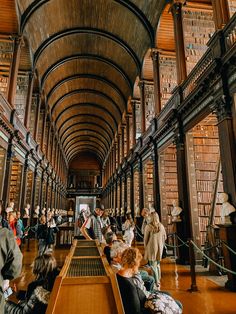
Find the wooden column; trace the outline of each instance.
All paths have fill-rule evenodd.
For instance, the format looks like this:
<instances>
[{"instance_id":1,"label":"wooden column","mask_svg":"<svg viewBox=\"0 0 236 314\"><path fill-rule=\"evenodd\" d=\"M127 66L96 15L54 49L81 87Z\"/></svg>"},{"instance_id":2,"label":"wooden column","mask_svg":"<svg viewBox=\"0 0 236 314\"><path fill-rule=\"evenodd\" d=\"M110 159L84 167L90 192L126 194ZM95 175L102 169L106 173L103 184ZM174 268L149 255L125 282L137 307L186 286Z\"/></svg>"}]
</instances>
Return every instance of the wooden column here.
<instances>
[{"instance_id":1,"label":"wooden column","mask_svg":"<svg viewBox=\"0 0 236 314\"><path fill-rule=\"evenodd\" d=\"M177 83L180 84L186 79L187 75L186 64L185 57L184 36L183 32L182 15L182 5L181 1L176 1L176 3L175 0L171 7L171 11L173 16L174 24L175 45L176 49L176 55L177 75Z\"/></svg>"},{"instance_id":2,"label":"wooden column","mask_svg":"<svg viewBox=\"0 0 236 314\"><path fill-rule=\"evenodd\" d=\"M4 206L5 208L8 202L10 181L11 171L12 162L13 152L13 148L12 139L14 138L10 138L9 141L6 157L6 162L4 174L3 187L2 198Z\"/></svg>"},{"instance_id":3,"label":"wooden column","mask_svg":"<svg viewBox=\"0 0 236 314\"><path fill-rule=\"evenodd\" d=\"M120 164L120 136L118 133L117 140L117 158L118 168Z\"/></svg>"},{"instance_id":4,"label":"wooden column","mask_svg":"<svg viewBox=\"0 0 236 314\"><path fill-rule=\"evenodd\" d=\"M153 63L153 72L154 90L154 94L155 108L155 112L157 116L160 113L161 109L161 95L160 80L159 61L159 52L156 50L158 49L152 49L151 54L152 59Z\"/></svg>"},{"instance_id":5,"label":"wooden column","mask_svg":"<svg viewBox=\"0 0 236 314\"><path fill-rule=\"evenodd\" d=\"M186 241L190 238L192 238L191 218L190 197L189 191L188 180L187 166L187 162L186 158L187 158L185 135L183 133L181 125L176 131L175 142L176 146L177 164L177 175L178 187L179 205L183 210L181 214L182 221L177 223L177 233L180 238L184 241ZM188 248L182 245L179 250L180 255L177 262L181 264L187 264L189 261L189 255Z\"/></svg>"},{"instance_id":6,"label":"wooden column","mask_svg":"<svg viewBox=\"0 0 236 314\"><path fill-rule=\"evenodd\" d=\"M27 181L28 167L29 169L28 162L28 154L25 159L25 162L23 168L22 178L22 182L21 187L22 187L21 192L21 200L19 204L20 205L20 209L23 210L25 205L27 188Z\"/></svg>"},{"instance_id":7,"label":"wooden column","mask_svg":"<svg viewBox=\"0 0 236 314\"><path fill-rule=\"evenodd\" d=\"M40 116L41 102L41 98L40 94L37 94L37 103L36 116L35 121L34 136L33 134L35 141L37 141L38 133L39 122Z\"/></svg>"},{"instance_id":8,"label":"wooden column","mask_svg":"<svg viewBox=\"0 0 236 314\"><path fill-rule=\"evenodd\" d=\"M44 151L44 143L46 130L47 120L47 113L45 108L43 115L43 122L42 131L41 146L41 150Z\"/></svg>"},{"instance_id":9,"label":"wooden column","mask_svg":"<svg viewBox=\"0 0 236 314\"><path fill-rule=\"evenodd\" d=\"M134 217L134 202L135 204L134 197L134 174L132 165L130 165L130 205L132 217Z\"/></svg>"},{"instance_id":10,"label":"wooden column","mask_svg":"<svg viewBox=\"0 0 236 314\"><path fill-rule=\"evenodd\" d=\"M117 149L116 145L117 146L115 141L114 144L114 173L116 170L116 147Z\"/></svg>"},{"instance_id":11,"label":"wooden column","mask_svg":"<svg viewBox=\"0 0 236 314\"><path fill-rule=\"evenodd\" d=\"M232 202L235 207L236 205L236 167L235 158L236 154L235 139L233 129L233 124L231 110L231 104L232 100L228 97L223 98L221 97L215 101L214 111L217 115L218 123L219 140L221 160L222 171L224 191L225 193L229 194L231 203Z\"/></svg>"},{"instance_id":12,"label":"wooden column","mask_svg":"<svg viewBox=\"0 0 236 314\"><path fill-rule=\"evenodd\" d=\"M133 146L135 146L136 142L136 100L132 99L134 100L131 100L132 112L133 132Z\"/></svg>"},{"instance_id":13,"label":"wooden column","mask_svg":"<svg viewBox=\"0 0 236 314\"><path fill-rule=\"evenodd\" d=\"M15 100L17 83L17 79L19 66L21 50L22 41L22 37L16 37L14 43L14 48L12 62L9 76L8 91L8 101L12 106L13 108L15 105Z\"/></svg>"},{"instance_id":14,"label":"wooden column","mask_svg":"<svg viewBox=\"0 0 236 314\"><path fill-rule=\"evenodd\" d=\"M50 160L50 161L53 166L54 161L54 157L53 159L54 153L54 132L52 129L51 136L51 145Z\"/></svg>"},{"instance_id":15,"label":"wooden column","mask_svg":"<svg viewBox=\"0 0 236 314\"><path fill-rule=\"evenodd\" d=\"M153 151L152 155L153 165L153 189L154 203L154 207L160 218L161 220L161 211L160 192L159 173L158 156L156 143L154 143Z\"/></svg>"},{"instance_id":16,"label":"wooden column","mask_svg":"<svg viewBox=\"0 0 236 314\"><path fill-rule=\"evenodd\" d=\"M127 156L128 156L130 149L130 114L127 114L126 117L126 140Z\"/></svg>"},{"instance_id":17,"label":"wooden column","mask_svg":"<svg viewBox=\"0 0 236 314\"><path fill-rule=\"evenodd\" d=\"M47 142L45 155L46 155L48 162L49 160L50 145L51 139L50 141L51 129L51 125L50 121L46 122L48 123L48 131L46 136L46 140Z\"/></svg>"},{"instance_id":18,"label":"wooden column","mask_svg":"<svg viewBox=\"0 0 236 314\"><path fill-rule=\"evenodd\" d=\"M124 125L122 125L121 128L121 163L122 161L125 156L125 148L124 150L125 146L125 142L124 131Z\"/></svg>"},{"instance_id":19,"label":"wooden column","mask_svg":"<svg viewBox=\"0 0 236 314\"><path fill-rule=\"evenodd\" d=\"M126 214L127 211L127 175L125 171L124 176L124 203L123 201L124 205L124 210Z\"/></svg>"},{"instance_id":20,"label":"wooden column","mask_svg":"<svg viewBox=\"0 0 236 314\"><path fill-rule=\"evenodd\" d=\"M32 98L34 83L34 73L30 71L29 76L28 89L27 93L26 104L24 120L24 124L27 129L29 129L30 119L31 110Z\"/></svg>"},{"instance_id":21,"label":"wooden column","mask_svg":"<svg viewBox=\"0 0 236 314\"><path fill-rule=\"evenodd\" d=\"M213 12L216 29L221 29L229 22L230 16L228 7L227 0L212 0Z\"/></svg>"},{"instance_id":22,"label":"wooden column","mask_svg":"<svg viewBox=\"0 0 236 314\"><path fill-rule=\"evenodd\" d=\"M115 184L115 209L118 208L118 196L117 198L118 194L118 179L117 177L116 177L115 181L116 179Z\"/></svg>"},{"instance_id":23,"label":"wooden column","mask_svg":"<svg viewBox=\"0 0 236 314\"><path fill-rule=\"evenodd\" d=\"M146 122L145 105L145 85L144 81L140 81L138 85L140 89L140 98L141 106L140 104L141 110L141 129L142 135L146 130Z\"/></svg>"},{"instance_id":24,"label":"wooden column","mask_svg":"<svg viewBox=\"0 0 236 314\"><path fill-rule=\"evenodd\" d=\"M119 208L121 209L122 206L123 208L122 203L122 179L121 175L119 179L120 191L120 201Z\"/></svg>"},{"instance_id":25,"label":"wooden column","mask_svg":"<svg viewBox=\"0 0 236 314\"><path fill-rule=\"evenodd\" d=\"M30 224L31 226L33 223L33 214L35 206L36 206L35 201L35 195L37 180L38 175L37 168L37 164L34 171L34 176L33 180L32 191L31 206Z\"/></svg>"},{"instance_id":26,"label":"wooden column","mask_svg":"<svg viewBox=\"0 0 236 314\"><path fill-rule=\"evenodd\" d=\"M139 195L140 193L139 198L139 207L140 213L141 211L144 207L144 197L143 180L143 167L142 160L139 156L139 163L138 167L139 173Z\"/></svg>"}]
</instances>

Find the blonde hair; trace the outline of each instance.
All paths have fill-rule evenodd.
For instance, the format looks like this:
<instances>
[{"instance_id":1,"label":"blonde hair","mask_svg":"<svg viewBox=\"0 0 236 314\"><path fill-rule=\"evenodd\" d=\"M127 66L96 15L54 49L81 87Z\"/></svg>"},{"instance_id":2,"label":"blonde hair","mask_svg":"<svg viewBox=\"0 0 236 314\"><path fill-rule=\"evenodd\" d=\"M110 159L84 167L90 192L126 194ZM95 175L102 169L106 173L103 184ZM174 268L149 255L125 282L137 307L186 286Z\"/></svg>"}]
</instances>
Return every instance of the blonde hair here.
<instances>
[{"instance_id":1,"label":"blonde hair","mask_svg":"<svg viewBox=\"0 0 236 314\"><path fill-rule=\"evenodd\" d=\"M142 258L142 256L140 252L137 248L127 248L123 253L121 258L121 262L122 266L127 266L129 268L133 268L139 265L140 262Z\"/></svg>"},{"instance_id":2,"label":"blonde hair","mask_svg":"<svg viewBox=\"0 0 236 314\"><path fill-rule=\"evenodd\" d=\"M152 212L150 215L150 225L152 228L154 232L154 233L158 233L160 230L160 223L159 216L157 212Z\"/></svg>"}]
</instances>

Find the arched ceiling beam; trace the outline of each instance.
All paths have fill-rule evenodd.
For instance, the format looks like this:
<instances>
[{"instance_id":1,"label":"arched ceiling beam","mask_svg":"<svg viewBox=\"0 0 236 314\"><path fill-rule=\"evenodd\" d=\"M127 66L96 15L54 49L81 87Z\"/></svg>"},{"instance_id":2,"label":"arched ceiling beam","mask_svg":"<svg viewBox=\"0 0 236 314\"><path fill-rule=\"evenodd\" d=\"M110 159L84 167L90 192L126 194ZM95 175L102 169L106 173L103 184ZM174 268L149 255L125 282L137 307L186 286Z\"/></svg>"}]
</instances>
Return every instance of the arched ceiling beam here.
<instances>
[{"instance_id":1,"label":"arched ceiling beam","mask_svg":"<svg viewBox=\"0 0 236 314\"><path fill-rule=\"evenodd\" d=\"M117 2L121 4L121 5L125 7L133 13L141 22L144 27L147 31L148 32L152 48L156 47L155 46L155 33L151 24L143 12L134 4L130 1L124 0L115 0L115 2Z\"/></svg>"},{"instance_id":2,"label":"arched ceiling beam","mask_svg":"<svg viewBox=\"0 0 236 314\"><path fill-rule=\"evenodd\" d=\"M90 121L88 122L77 122L67 127L61 134L61 139L65 136L67 136L63 139L63 143L65 141L66 137L70 135L72 133L77 131L73 131L73 128L78 125L79 126L84 125L88 126L86 125L92 125L97 127L95 128L98 128L105 132L108 137L110 141L110 145L112 142L112 138L111 136L106 129L107 128L104 128L100 125L96 123ZM65 133L69 130L72 130L72 132L68 134Z\"/></svg>"},{"instance_id":3,"label":"arched ceiling beam","mask_svg":"<svg viewBox=\"0 0 236 314\"><path fill-rule=\"evenodd\" d=\"M96 154L96 155L99 159L101 163L101 165L103 164L104 160L103 156L101 155L99 151L97 151L92 145L91 147L85 146L81 146L77 148L75 148L77 149L69 154L71 155L68 155L68 163L70 162L72 158L82 152L86 152Z\"/></svg>"},{"instance_id":4,"label":"arched ceiling beam","mask_svg":"<svg viewBox=\"0 0 236 314\"><path fill-rule=\"evenodd\" d=\"M50 1L51 0L36 0L32 2L23 13L21 17L20 26L21 35L23 33L25 26L30 18L36 10L46 3Z\"/></svg>"},{"instance_id":5,"label":"arched ceiling beam","mask_svg":"<svg viewBox=\"0 0 236 314\"><path fill-rule=\"evenodd\" d=\"M68 139L69 142L70 140L70 136L74 136L71 139L72 141L76 135L77 136L78 136L80 132L86 132L87 135L88 133L88 137L90 133L95 134L93 133L100 135L99 139L101 139L101 138L106 141L103 143L107 146L105 147L109 149L110 145L110 144L106 137L102 133L97 130L90 129L86 128L81 128L83 129L78 129L75 131L72 130L61 142L62 146L64 146L64 143L66 148L67 142L65 145L65 143Z\"/></svg>"},{"instance_id":6,"label":"arched ceiling beam","mask_svg":"<svg viewBox=\"0 0 236 314\"><path fill-rule=\"evenodd\" d=\"M93 144L95 143L94 142L87 143L81 142L76 142L78 143L74 143L76 144L74 145L67 151L66 155L68 160L69 160L69 156L70 156L72 152L78 148L91 148L92 152L94 150L98 152L102 158L101 158L104 162L105 158L105 154L100 150L99 149L96 145ZM96 143L94 144L98 144ZM81 144L82 143L84 144Z\"/></svg>"},{"instance_id":7,"label":"arched ceiling beam","mask_svg":"<svg viewBox=\"0 0 236 314\"><path fill-rule=\"evenodd\" d=\"M118 3L125 7L134 14L136 18L138 18L141 23L146 30L148 32L151 44L154 48L155 35L152 26L147 18L143 13L136 5L131 2L127 2L127 0L116 0L114 1ZM50 1L51 0L35 0L34 2L29 5L22 15L21 19L20 28L22 34L23 32L26 24L35 11L46 3Z\"/></svg>"},{"instance_id":8,"label":"arched ceiling beam","mask_svg":"<svg viewBox=\"0 0 236 314\"><path fill-rule=\"evenodd\" d=\"M98 148L98 149L104 157L104 160L107 154L106 150L95 140L91 140L87 141L82 139L81 140L77 140L77 141L71 144L71 146L67 147L67 149L65 151L66 156L68 156L68 155L74 148L75 147L76 147L82 143L82 145L93 145L93 146Z\"/></svg>"},{"instance_id":9,"label":"arched ceiling beam","mask_svg":"<svg viewBox=\"0 0 236 314\"><path fill-rule=\"evenodd\" d=\"M103 163L103 160L99 154L95 151L92 151L92 152L88 150L84 149L79 149L77 150L72 154L71 155L68 160L70 161L68 162L70 162L82 153L85 153L94 154L97 159L98 157L98 160L100 164L101 167Z\"/></svg>"},{"instance_id":10,"label":"arched ceiling beam","mask_svg":"<svg viewBox=\"0 0 236 314\"><path fill-rule=\"evenodd\" d=\"M107 38L119 45L122 49L124 49L133 60L136 66L138 73L142 72L141 71L141 63L135 52L127 43L117 36L107 31L94 28L78 27L74 27L76 28L67 29L57 32L50 36L45 40L44 40L35 52L34 55L34 62L33 64L35 69L38 60L43 51L50 45L55 41L61 38L72 35L77 34L89 34L102 37Z\"/></svg>"},{"instance_id":11,"label":"arched ceiling beam","mask_svg":"<svg viewBox=\"0 0 236 314\"><path fill-rule=\"evenodd\" d=\"M63 79L54 85L48 93L47 97L47 101L49 101L50 98L54 92L64 84L70 81L75 80L81 78L97 80L102 82L107 85L111 88L117 92L122 99L124 104L124 108L126 108L126 99L124 95L120 89L119 88L119 87L109 80L97 75L91 74L76 74L71 76L70 76Z\"/></svg>"},{"instance_id":12,"label":"arched ceiling beam","mask_svg":"<svg viewBox=\"0 0 236 314\"><path fill-rule=\"evenodd\" d=\"M106 64L110 66L116 70L124 79L129 87L130 91L132 91L133 87L132 88L133 83L132 82L128 76L120 66L112 61L112 60L105 58L104 57L91 54L73 54L75 55L67 56L57 61L48 68L41 78L41 88L43 88L46 80L50 73L51 73L59 67L65 63L71 61L81 59L89 59L98 61Z\"/></svg>"},{"instance_id":13,"label":"arched ceiling beam","mask_svg":"<svg viewBox=\"0 0 236 314\"><path fill-rule=\"evenodd\" d=\"M102 123L106 124L111 131L112 135L114 136L115 133L113 129L109 123L108 124L107 120L102 117L99 116L94 114L78 114L76 115L75 115L66 119L61 125L58 130L58 134L60 134L60 131L64 124L68 122L75 117L92 117L98 119L102 121Z\"/></svg>"},{"instance_id":14,"label":"arched ceiling beam","mask_svg":"<svg viewBox=\"0 0 236 314\"><path fill-rule=\"evenodd\" d=\"M109 150L109 146L107 146L107 145L100 137L95 135L91 133L92 134L76 134L70 139L68 141L63 148L65 149L63 150L66 150L68 146L69 145L73 142L74 144L74 140L77 139L83 139L84 137L89 138L87 137L92 138L94 138L101 142L103 146L107 151Z\"/></svg>"},{"instance_id":15,"label":"arched ceiling beam","mask_svg":"<svg viewBox=\"0 0 236 314\"><path fill-rule=\"evenodd\" d=\"M78 104L74 104L70 105L60 112L55 120L55 125L56 125L61 116L67 111L72 108L77 107L94 107L100 109L109 116L110 116L114 123L116 127L117 128L118 128L118 124L113 114L104 107L101 105L93 103L76 103Z\"/></svg>"},{"instance_id":16,"label":"arched ceiling beam","mask_svg":"<svg viewBox=\"0 0 236 314\"><path fill-rule=\"evenodd\" d=\"M65 94L56 101L53 105L51 109L51 115L53 115L53 110L54 112L55 107L68 97L72 96L71 95L87 93L90 94L98 95L112 103L116 108L119 112L120 116L120 118L122 117L122 113L120 107L115 103L113 99L104 93L103 92L91 89L77 89L72 91L71 91Z\"/></svg>"}]
</instances>

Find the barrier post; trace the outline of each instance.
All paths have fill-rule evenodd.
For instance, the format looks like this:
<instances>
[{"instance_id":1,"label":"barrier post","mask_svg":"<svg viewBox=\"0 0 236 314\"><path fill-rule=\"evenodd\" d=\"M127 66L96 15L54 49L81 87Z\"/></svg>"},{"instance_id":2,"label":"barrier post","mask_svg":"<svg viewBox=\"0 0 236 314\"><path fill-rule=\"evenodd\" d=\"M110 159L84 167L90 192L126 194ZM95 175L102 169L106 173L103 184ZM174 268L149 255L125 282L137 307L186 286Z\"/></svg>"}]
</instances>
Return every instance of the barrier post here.
<instances>
[{"instance_id":1,"label":"barrier post","mask_svg":"<svg viewBox=\"0 0 236 314\"><path fill-rule=\"evenodd\" d=\"M190 292L194 292L198 291L197 285L196 283L196 279L195 262L195 254L193 244L191 239L189 239L189 256L190 266L191 284L191 288L187 290Z\"/></svg>"}]
</instances>

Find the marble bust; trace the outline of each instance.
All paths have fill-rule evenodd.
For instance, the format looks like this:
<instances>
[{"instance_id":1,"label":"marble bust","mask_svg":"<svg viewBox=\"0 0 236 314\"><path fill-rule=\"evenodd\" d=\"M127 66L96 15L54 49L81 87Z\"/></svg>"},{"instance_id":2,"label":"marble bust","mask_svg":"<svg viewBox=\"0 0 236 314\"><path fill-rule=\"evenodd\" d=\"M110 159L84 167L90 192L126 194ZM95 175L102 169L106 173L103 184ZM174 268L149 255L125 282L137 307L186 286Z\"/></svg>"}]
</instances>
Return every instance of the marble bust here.
<instances>
[{"instance_id":1,"label":"marble bust","mask_svg":"<svg viewBox=\"0 0 236 314\"><path fill-rule=\"evenodd\" d=\"M180 222L181 220L180 216L179 216L182 211L182 208L178 206L178 202L175 200L174 199L172 203L173 207L171 211L172 221L173 222Z\"/></svg>"},{"instance_id":2,"label":"marble bust","mask_svg":"<svg viewBox=\"0 0 236 314\"><path fill-rule=\"evenodd\" d=\"M24 214L23 218L29 218L30 214L30 204L27 204L24 210Z\"/></svg>"},{"instance_id":3,"label":"marble bust","mask_svg":"<svg viewBox=\"0 0 236 314\"><path fill-rule=\"evenodd\" d=\"M9 206L6 208L6 213L8 213L14 211L14 202L10 202Z\"/></svg>"},{"instance_id":4,"label":"marble bust","mask_svg":"<svg viewBox=\"0 0 236 314\"><path fill-rule=\"evenodd\" d=\"M231 204L228 201L228 194L226 193L220 193L219 196L219 202L222 203L221 212L221 222L222 224L226 224L231 223L230 218L230 214L235 211L235 207Z\"/></svg>"}]
</instances>

